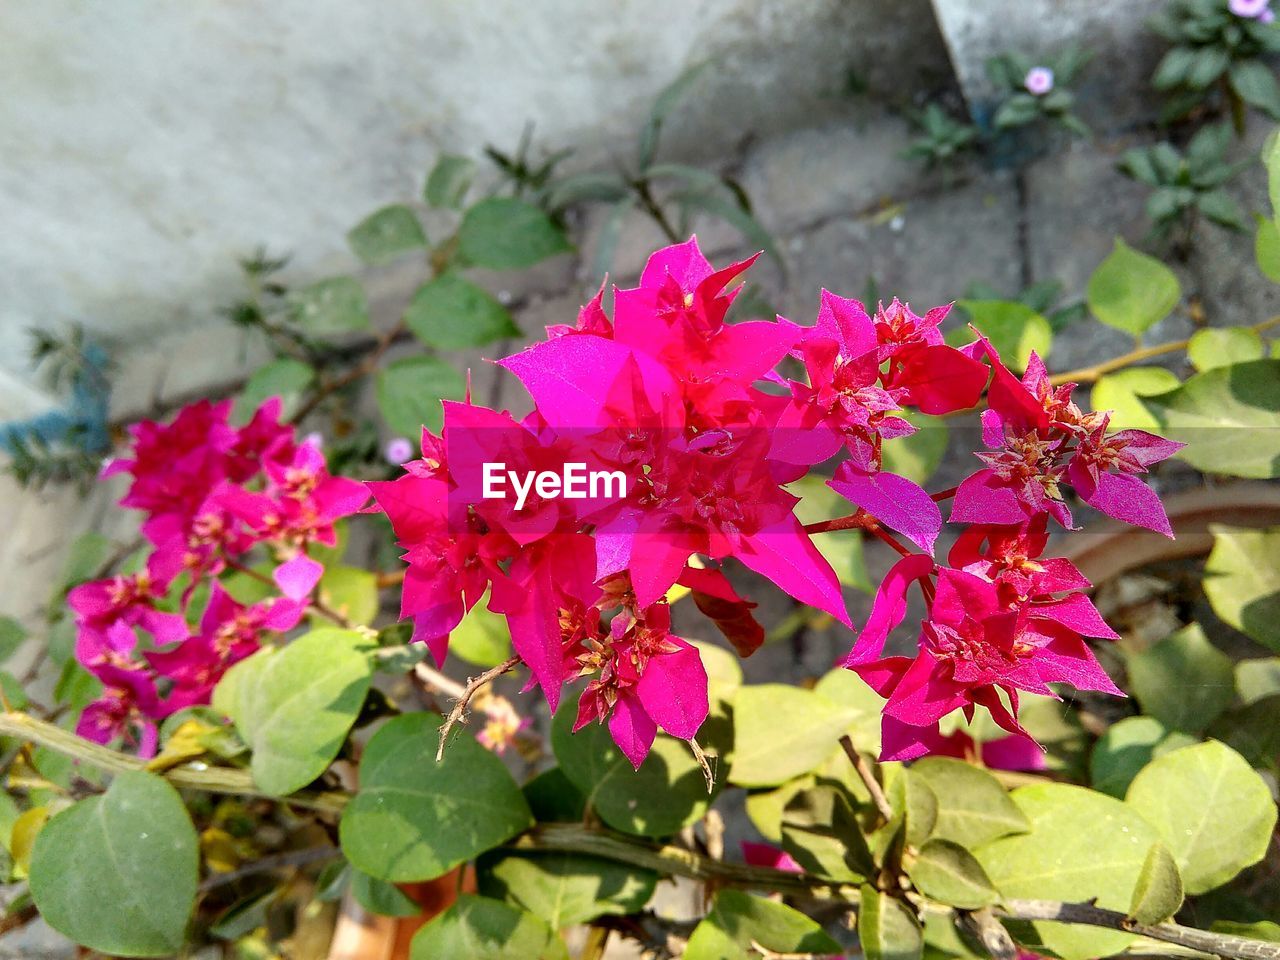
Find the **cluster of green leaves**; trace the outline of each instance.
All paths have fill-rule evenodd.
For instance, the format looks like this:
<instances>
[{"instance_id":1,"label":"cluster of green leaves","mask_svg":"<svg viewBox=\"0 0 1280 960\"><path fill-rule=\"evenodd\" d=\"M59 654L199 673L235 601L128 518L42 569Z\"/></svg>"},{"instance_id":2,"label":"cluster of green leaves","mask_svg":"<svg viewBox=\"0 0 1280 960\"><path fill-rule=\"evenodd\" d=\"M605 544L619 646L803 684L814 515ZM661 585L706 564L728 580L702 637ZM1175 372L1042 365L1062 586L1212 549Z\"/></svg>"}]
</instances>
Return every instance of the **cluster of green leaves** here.
<instances>
[{"instance_id":1,"label":"cluster of green leaves","mask_svg":"<svg viewBox=\"0 0 1280 960\"><path fill-rule=\"evenodd\" d=\"M1225 228L1242 232L1247 229L1245 214L1237 203L1224 189L1226 183L1256 161L1252 158L1230 163L1226 157L1232 138L1230 130L1225 124L1201 127L1183 152L1169 142L1127 150L1118 166L1123 174L1152 188L1146 207L1156 238L1164 241L1178 229L1185 244L1200 216Z\"/></svg>"},{"instance_id":2,"label":"cluster of green leaves","mask_svg":"<svg viewBox=\"0 0 1280 960\"><path fill-rule=\"evenodd\" d=\"M1180 119L1219 96L1225 96L1239 130L1243 132L1245 103L1264 111L1270 118L1280 120L1280 87L1266 57L1280 51L1280 25L1232 15L1225 0L1170 0L1167 8L1149 22L1154 32L1173 45L1160 61L1151 80L1155 88L1170 95L1162 116L1166 121Z\"/></svg>"},{"instance_id":3,"label":"cluster of green leaves","mask_svg":"<svg viewBox=\"0 0 1280 960\"><path fill-rule=\"evenodd\" d=\"M1041 123L1057 126L1074 135L1088 137L1092 132L1074 112L1075 96L1070 89L1089 59L1089 53L1080 47L1071 47L1054 56L1035 61L1021 53L1011 52L989 59L986 65L987 73L995 87L1005 96L993 114L992 123L996 131L1011 130ZM1027 73L1037 66L1053 70L1053 89L1037 95L1026 88Z\"/></svg>"},{"instance_id":4,"label":"cluster of green leaves","mask_svg":"<svg viewBox=\"0 0 1280 960\"><path fill-rule=\"evenodd\" d=\"M1112 423L1117 428L1153 429L1187 444L1178 456L1204 472L1267 480L1280 475L1280 438L1275 437L1274 422L1280 410L1280 360L1263 335L1275 326L1266 321L1257 326L1208 328L1197 331L1186 344L1187 357L1195 373L1182 382L1172 370L1154 366L1133 366L1104 374L1094 384L1093 406L1115 410ZM1174 311L1183 296L1177 275L1162 264L1120 242L1090 280L1088 301L1097 319L1138 338ZM1260 218L1255 247L1259 269L1268 277L1280 283L1280 249L1274 220ZM1274 208L1280 196L1280 156L1272 139L1264 153Z\"/></svg>"},{"instance_id":5,"label":"cluster of green leaves","mask_svg":"<svg viewBox=\"0 0 1280 960\"><path fill-rule=\"evenodd\" d=\"M903 153L904 158L922 161L928 169L946 168L977 149L980 145L980 132L976 125L954 118L941 104L930 103L922 110L909 115L919 134Z\"/></svg>"},{"instance_id":6,"label":"cluster of green leaves","mask_svg":"<svg viewBox=\"0 0 1280 960\"><path fill-rule=\"evenodd\" d=\"M755 217L749 195L733 176L686 164L659 160L660 143L674 111L710 68L710 62L703 62L685 71L656 96L638 139L636 151L628 164L619 158L616 171L583 173L555 176L551 172L537 185L537 201L556 217L573 207L588 203L602 204L606 207L597 239L590 273L599 276L609 272L625 223L636 212L651 218L671 243L683 242L691 233L695 218L708 216L723 221L739 232L748 244L764 251L782 267L783 262L771 235Z\"/></svg>"}]
</instances>

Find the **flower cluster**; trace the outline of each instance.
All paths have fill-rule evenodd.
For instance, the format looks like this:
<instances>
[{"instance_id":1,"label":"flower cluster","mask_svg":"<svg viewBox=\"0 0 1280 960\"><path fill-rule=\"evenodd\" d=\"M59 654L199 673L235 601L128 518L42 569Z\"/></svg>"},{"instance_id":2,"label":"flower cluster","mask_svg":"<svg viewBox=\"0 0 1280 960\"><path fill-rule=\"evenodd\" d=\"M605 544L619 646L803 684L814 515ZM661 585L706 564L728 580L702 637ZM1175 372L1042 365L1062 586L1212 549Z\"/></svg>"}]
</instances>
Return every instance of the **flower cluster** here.
<instances>
[{"instance_id":1,"label":"flower cluster","mask_svg":"<svg viewBox=\"0 0 1280 960\"><path fill-rule=\"evenodd\" d=\"M482 597L508 621L515 651L554 710L567 680L586 679L575 726L604 721L624 754L638 767L659 730L692 739L708 713L707 680L697 649L672 631L668 592L680 584L745 657L762 641L764 633L721 569L734 560L799 600L850 624L836 576L794 514L796 499L785 486L836 455L843 457L829 485L858 508L863 524L893 531L917 546L891 573L847 663L886 696L887 753L915 756L940 739L936 721L953 710L985 706L1011 734L1024 734L1016 719L1016 690L1050 693L1049 681L1117 692L1093 659L1082 637L1114 637L1082 592L1089 584L1065 561L1041 560L1048 514L1070 527L1063 483L1101 511L1168 532L1162 509L1136 475L1178 446L1133 430L1108 436L1106 415L1083 414L1034 359L1024 380L1012 376L985 338L960 349L948 345L939 331L947 306L918 315L897 300L870 313L859 303L823 291L816 323L805 327L786 320L724 322L749 259L716 271L692 240L654 253L635 288L615 290L612 317L603 308L603 290L582 309L576 324L548 328L548 339L500 362L526 387L535 408L522 419L470 403L445 403L442 436L423 433L422 455L395 481L370 484L377 502L390 518L408 563L401 611L439 662L445 658L449 633ZM950 520L971 525L942 569L931 556L944 521L937 500L918 485L883 468L882 443L914 432L904 410L936 415L973 408L989 388L991 409L984 415L984 466L960 486ZM531 475L573 463L622 476L622 495L558 498L539 488L518 502L486 495L485 464ZM905 616L907 588L919 582L930 604L917 658L881 658L884 641ZM784 359L805 369L799 380L783 376Z\"/></svg>"},{"instance_id":2,"label":"flower cluster","mask_svg":"<svg viewBox=\"0 0 1280 960\"><path fill-rule=\"evenodd\" d=\"M270 399L239 429L230 424L231 403L198 402L183 409L170 425L146 421L133 427L133 457L109 462L103 474L129 473L134 479L120 504L146 512L142 532L151 546L139 571L79 585L67 596L77 621L76 657L82 666L104 683L104 695L83 711L77 732L100 743L123 737L146 756L155 750L157 721L185 707L208 702L213 687L229 666L255 652L264 631L286 631L297 624L324 567L307 553L310 545L335 543L334 522L357 511L369 498L362 483L329 475L318 445L295 442L292 428L280 422L280 401ZM271 559L277 595L247 606L236 601L216 578L226 569L242 569L258 547Z\"/></svg>"},{"instance_id":3,"label":"flower cluster","mask_svg":"<svg viewBox=\"0 0 1280 960\"><path fill-rule=\"evenodd\" d=\"M905 556L889 573L877 594L870 618L844 663L887 699L883 720L883 758L902 760L955 748L939 732L939 720L958 709L971 719L977 706L985 707L998 725L1010 734L1031 739L1017 720L1019 691L1056 697L1049 683L1065 682L1079 689L1123 695L1095 659L1084 638L1117 639L1085 593L1092 586L1068 559L1044 557L1049 519L1074 529L1062 486L1068 483L1083 501L1106 515L1173 536L1159 498L1136 476L1183 446L1135 429L1107 434L1108 413L1084 413L1070 400L1074 384L1053 387L1041 361L1033 354L1021 380L1010 373L989 343L979 337L977 351L989 358L993 371L982 419L984 444L991 451L976 454L984 465L956 488L949 522L968 525L956 540L944 568L925 555ZM887 637L905 619L908 589L918 583L928 606L915 657L882 656Z\"/></svg>"}]
</instances>

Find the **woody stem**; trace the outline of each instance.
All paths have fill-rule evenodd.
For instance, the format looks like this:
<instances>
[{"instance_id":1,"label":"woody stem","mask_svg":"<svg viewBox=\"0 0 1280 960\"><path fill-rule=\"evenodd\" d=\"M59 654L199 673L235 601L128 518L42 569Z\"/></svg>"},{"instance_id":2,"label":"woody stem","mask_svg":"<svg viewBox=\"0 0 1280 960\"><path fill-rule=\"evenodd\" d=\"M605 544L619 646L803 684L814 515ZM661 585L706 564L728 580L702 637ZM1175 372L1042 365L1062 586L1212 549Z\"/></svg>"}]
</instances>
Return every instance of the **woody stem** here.
<instances>
[{"instance_id":1,"label":"woody stem","mask_svg":"<svg viewBox=\"0 0 1280 960\"><path fill-rule=\"evenodd\" d=\"M1050 383L1054 385L1069 383L1093 383L1106 374L1132 365L1147 359L1186 350L1189 344L1189 338L1153 346L1140 348L1105 362L1050 376ZM1245 328L1260 333L1280 325L1280 315Z\"/></svg>"},{"instance_id":2,"label":"woody stem","mask_svg":"<svg viewBox=\"0 0 1280 960\"><path fill-rule=\"evenodd\" d=\"M904 557L912 555L912 551L881 527L877 519L860 508L856 513L847 516L804 525L805 533L814 534L853 529L866 530Z\"/></svg>"},{"instance_id":3,"label":"woody stem","mask_svg":"<svg viewBox=\"0 0 1280 960\"><path fill-rule=\"evenodd\" d=\"M448 737L453 727L460 722L471 700L480 689L498 677L508 672L521 662L519 656L512 656L504 662L473 678L469 678L467 684L460 697L456 701L440 730L440 736L436 759L438 763L442 761Z\"/></svg>"}]
</instances>

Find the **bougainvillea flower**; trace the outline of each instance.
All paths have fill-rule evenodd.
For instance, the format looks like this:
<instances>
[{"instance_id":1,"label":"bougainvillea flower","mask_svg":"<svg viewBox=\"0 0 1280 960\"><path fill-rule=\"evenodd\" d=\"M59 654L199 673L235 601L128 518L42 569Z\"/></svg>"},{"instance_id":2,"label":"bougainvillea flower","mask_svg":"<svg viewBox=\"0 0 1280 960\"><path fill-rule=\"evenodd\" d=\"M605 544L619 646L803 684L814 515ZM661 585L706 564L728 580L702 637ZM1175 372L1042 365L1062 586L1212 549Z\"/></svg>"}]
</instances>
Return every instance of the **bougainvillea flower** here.
<instances>
[{"instance_id":1,"label":"bougainvillea flower","mask_svg":"<svg viewBox=\"0 0 1280 960\"><path fill-rule=\"evenodd\" d=\"M741 598L721 570L687 567L676 582L691 589L691 596L700 612L714 623L742 658L749 656L763 644L766 632L751 612L758 604Z\"/></svg>"},{"instance_id":2,"label":"bougainvillea flower","mask_svg":"<svg viewBox=\"0 0 1280 960\"><path fill-rule=\"evenodd\" d=\"M744 861L747 865L766 867L787 872L804 873L803 869L793 857L785 851L770 844L747 841L741 841L740 846Z\"/></svg>"},{"instance_id":3,"label":"bougainvillea flower","mask_svg":"<svg viewBox=\"0 0 1280 960\"><path fill-rule=\"evenodd\" d=\"M1005 596L1010 603L1067 591L1088 590L1092 585L1071 561L1064 558L1047 558L1042 556L1048 541L1047 514L1040 514L1031 519L1015 525L974 525L967 528L958 537L947 559L952 568L962 569L991 581L1007 592Z\"/></svg>"},{"instance_id":4,"label":"bougainvillea flower","mask_svg":"<svg viewBox=\"0 0 1280 960\"><path fill-rule=\"evenodd\" d=\"M86 582L73 588L67 595L68 604L76 614L80 631L104 631L114 623L140 627L153 635L158 644L166 644L187 637L187 624L184 615L158 610L155 605L167 592L167 582L157 582L147 570L131 575L120 575L110 579Z\"/></svg>"},{"instance_id":5,"label":"bougainvillea flower","mask_svg":"<svg viewBox=\"0 0 1280 960\"><path fill-rule=\"evenodd\" d=\"M976 741L963 730L957 730L948 735L925 733L921 737L919 728L908 728L913 736L917 736L926 748L927 756L947 756L979 763L991 769L1014 771L1041 771L1047 768L1045 752L1031 739L1011 734L990 740Z\"/></svg>"},{"instance_id":6,"label":"bougainvillea flower","mask_svg":"<svg viewBox=\"0 0 1280 960\"><path fill-rule=\"evenodd\" d=\"M1064 501L1063 482L1069 482L1084 501L1107 515L1172 536L1168 521L1159 500L1136 475L1176 452L1183 445L1132 429L1107 436L1108 415L1084 412L1070 399L1074 384L1054 387L1041 359L1033 352L1021 381L1012 375L986 340L979 344L993 364L994 372L988 396L989 409L982 416L984 442L992 451L977 454L987 466L965 479L956 490L950 522L988 524L1016 524L1045 512L1070 530L1075 524Z\"/></svg>"},{"instance_id":7,"label":"bougainvillea flower","mask_svg":"<svg viewBox=\"0 0 1280 960\"><path fill-rule=\"evenodd\" d=\"M882 759L903 760L927 753L928 740L943 717L959 708L970 715L975 707L985 707L997 724L1012 734L1028 737L1016 718L1019 690L1056 697L1048 683L1065 682L1083 690L1095 690L1123 696L1095 659L1078 632L1059 621L1071 616L1043 616L1031 607L1008 611L994 584L963 571L945 568L938 571L937 589L927 618L922 624L917 657L893 657L869 661L870 645L846 663L887 700L884 715ZM897 599L901 587L894 587L879 633L887 634L905 614L905 604ZM907 567L894 582L901 583L919 570Z\"/></svg>"},{"instance_id":8,"label":"bougainvillea flower","mask_svg":"<svg viewBox=\"0 0 1280 960\"><path fill-rule=\"evenodd\" d=\"M883 525L902 534L927 553L931 554L942 525L941 511L937 504L925 490L909 479L887 472L872 472L860 469L851 461L846 461L837 468L834 478L827 482L829 486L847 500L871 514Z\"/></svg>"},{"instance_id":9,"label":"bougainvillea flower","mask_svg":"<svg viewBox=\"0 0 1280 960\"><path fill-rule=\"evenodd\" d=\"M612 737L627 758L637 770L649 752L659 727L676 738L692 739L709 713L708 679L696 647L670 633L669 611L664 603L645 608L642 619L629 622L627 617L616 617L611 627L612 643L584 655L584 666L600 670L600 675L588 684L581 697L573 730L577 731L590 722L606 720Z\"/></svg>"}]
</instances>

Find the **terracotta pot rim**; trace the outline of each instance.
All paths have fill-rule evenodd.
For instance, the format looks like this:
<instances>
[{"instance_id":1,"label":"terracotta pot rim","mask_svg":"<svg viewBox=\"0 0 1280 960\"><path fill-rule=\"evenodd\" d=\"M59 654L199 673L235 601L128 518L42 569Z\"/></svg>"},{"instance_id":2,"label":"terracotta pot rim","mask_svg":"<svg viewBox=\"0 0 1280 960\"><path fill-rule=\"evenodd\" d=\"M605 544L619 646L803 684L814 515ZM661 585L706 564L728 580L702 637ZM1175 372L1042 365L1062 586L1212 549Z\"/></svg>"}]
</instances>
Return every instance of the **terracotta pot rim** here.
<instances>
[{"instance_id":1,"label":"terracotta pot rim","mask_svg":"<svg viewBox=\"0 0 1280 960\"><path fill-rule=\"evenodd\" d=\"M1165 500L1166 510L1175 533L1175 540L1116 521L1108 521L1071 536L1064 553L1097 586L1129 571L1157 562L1205 555L1212 549L1213 537L1210 527L1217 524L1253 528L1280 525L1280 483L1241 481L1176 493Z\"/></svg>"}]
</instances>

